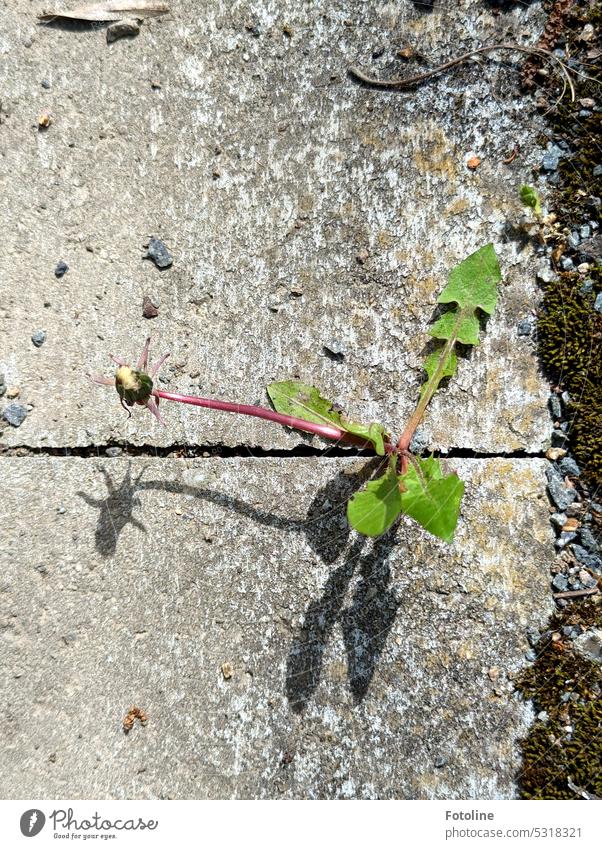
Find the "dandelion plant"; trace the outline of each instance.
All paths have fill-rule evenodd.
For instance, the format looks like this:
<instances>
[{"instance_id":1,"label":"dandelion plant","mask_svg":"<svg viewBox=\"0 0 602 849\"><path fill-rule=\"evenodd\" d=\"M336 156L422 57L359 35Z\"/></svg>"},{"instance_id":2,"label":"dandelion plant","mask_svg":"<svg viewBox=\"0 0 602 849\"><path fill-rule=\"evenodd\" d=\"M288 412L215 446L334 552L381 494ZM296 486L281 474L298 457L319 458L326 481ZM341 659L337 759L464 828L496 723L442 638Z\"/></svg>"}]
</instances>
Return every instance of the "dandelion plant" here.
<instances>
[{"instance_id":1,"label":"dandelion plant","mask_svg":"<svg viewBox=\"0 0 602 849\"><path fill-rule=\"evenodd\" d=\"M444 311L428 331L436 341L436 347L426 358L423 366L426 376L414 411L396 442L392 441L389 431L380 423L361 423L348 419L334 403L324 398L314 386L291 380L272 383L266 388L273 409L169 392L155 388L153 380L168 354L163 355L149 370L148 363L150 338L146 340L143 350L134 369L121 358L110 356L118 367L113 378L94 376L95 382L116 387L122 406L131 414L130 408L136 405L145 407L163 424L159 408L160 399L266 419L281 425L342 443L369 449L385 459L386 471L381 477L370 481L350 499L346 510L350 525L365 536L376 537L387 531L401 514L410 516L432 534L447 542L452 542L458 520L464 485L455 473L445 474L438 458L415 456L410 449L413 436L442 380L454 376L458 366L457 345L472 346L479 344L481 320L493 313L498 298L497 285L502 278L493 245L488 244L469 256L451 271L448 282L438 299Z\"/></svg>"}]
</instances>

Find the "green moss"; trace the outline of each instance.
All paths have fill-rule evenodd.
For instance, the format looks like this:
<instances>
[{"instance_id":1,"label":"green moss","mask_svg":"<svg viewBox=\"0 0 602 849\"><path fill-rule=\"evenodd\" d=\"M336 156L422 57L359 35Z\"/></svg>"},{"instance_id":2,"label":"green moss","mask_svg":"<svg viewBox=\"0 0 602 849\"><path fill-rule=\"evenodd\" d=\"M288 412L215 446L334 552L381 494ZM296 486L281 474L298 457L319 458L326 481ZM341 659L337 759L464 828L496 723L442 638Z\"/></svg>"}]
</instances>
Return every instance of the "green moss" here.
<instances>
[{"instance_id":1,"label":"green moss","mask_svg":"<svg viewBox=\"0 0 602 849\"><path fill-rule=\"evenodd\" d=\"M571 789L569 782L602 799L602 752L600 742L602 734L602 705L599 701L573 706L569 725L574 729L569 733L565 730L566 725L561 722L537 723L523 746L524 765L521 777L521 796L526 799L578 799L583 798L579 792Z\"/></svg>"},{"instance_id":2,"label":"green moss","mask_svg":"<svg viewBox=\"0 0 602 849\"><path fill-rule=\"evenodd\" d=\"M586 600L566 608L552 617L549 630L540 640L536 648L537 661L523 672L516 682L517 689L527 698L532 699L537 712L545 710L548 715L547 721L537 721L526 739L521 742L522 765L519 777L521 796L527 799L571 799L582 798L579 792L571 789L568 782L602 798L602 669L597 665L584 659L575 653L569 640L558 639L565 625L580 625L585 629L593 626L602 627L602 606L599 598Z\"/></svg>"},{"instance_id":3,"label":"green moss","mask_svg":"<svg viewBox=\"0 0 602 849\"><path fill-rule=\"evenodd\" d=\"M602 291L602 271L599 267L587 276L593 283L593 293L581 294L583 279L578 273L561 274L558 280L548 285L541 304L538 325L539 354L548 374L567 389L572 399L568 417L571 424L570 436L572 448L586 478L594 485L602 485L602 315L594 310L594 301L597 294Z\"/></svg>"}]
</instances>

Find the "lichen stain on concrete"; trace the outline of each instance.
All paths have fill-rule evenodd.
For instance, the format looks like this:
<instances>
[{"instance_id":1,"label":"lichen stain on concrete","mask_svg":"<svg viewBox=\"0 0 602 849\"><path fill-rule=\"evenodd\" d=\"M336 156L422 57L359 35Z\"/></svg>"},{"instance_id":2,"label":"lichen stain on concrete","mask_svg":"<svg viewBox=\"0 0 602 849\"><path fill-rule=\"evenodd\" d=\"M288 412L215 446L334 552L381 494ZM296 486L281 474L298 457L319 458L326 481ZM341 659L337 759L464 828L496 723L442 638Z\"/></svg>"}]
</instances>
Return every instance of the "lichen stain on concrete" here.
<instances>
[{"instance_id":1,"label":"lichen stain on concrete","mask_svg":"<svg viewBox=\"0 0 602 849\"><path fill-rule=\"evenodd\" d=\"M455 181L458 171L458 151L452 147L443 129L430 122L425 122L414 129L412 136L412 146L414 147L413 162L421 175L437 175L445 178L444 182L438 186L442 189L448 194L455 190Z\"/></svg>"}]
</instances>

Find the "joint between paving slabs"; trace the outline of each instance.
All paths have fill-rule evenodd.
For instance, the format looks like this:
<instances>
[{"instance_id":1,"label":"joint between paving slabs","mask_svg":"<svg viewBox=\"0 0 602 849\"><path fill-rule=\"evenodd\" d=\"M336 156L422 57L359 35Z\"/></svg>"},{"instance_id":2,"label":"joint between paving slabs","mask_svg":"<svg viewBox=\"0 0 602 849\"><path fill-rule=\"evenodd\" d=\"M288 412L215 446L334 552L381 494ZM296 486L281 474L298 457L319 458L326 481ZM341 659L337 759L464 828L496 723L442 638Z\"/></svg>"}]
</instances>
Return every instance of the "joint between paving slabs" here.
<instances>
[{"instance_id":1,"label":"joint between paving slabs","mask_svg":"<svg viewBox=\"0 0 602 849\"><path fill-rule=\"evenodd\" d=\"M373 450L353 447L317 447L310 445L297 445L292 448L270 449L245 444L232 446L173 444L166 446L140 445L126 445L115 442L88 446L54 446L34 447L26 446L6 447L0 446L0 456L22 457L45 456L86 458L94 459L124 457L166 458L175 459L227 459L232 458L247 459L304 458L316 457L343 458L374 457ZM445 451L424 451L418 456L427 457L432 455L442 459L473 459L477 460L492 459L508 460L527 459L545 459L545 452L541 451L530 452L522 450L491 452L477 451L467 448L453 447Z\"/></svg>"}]
</instances>

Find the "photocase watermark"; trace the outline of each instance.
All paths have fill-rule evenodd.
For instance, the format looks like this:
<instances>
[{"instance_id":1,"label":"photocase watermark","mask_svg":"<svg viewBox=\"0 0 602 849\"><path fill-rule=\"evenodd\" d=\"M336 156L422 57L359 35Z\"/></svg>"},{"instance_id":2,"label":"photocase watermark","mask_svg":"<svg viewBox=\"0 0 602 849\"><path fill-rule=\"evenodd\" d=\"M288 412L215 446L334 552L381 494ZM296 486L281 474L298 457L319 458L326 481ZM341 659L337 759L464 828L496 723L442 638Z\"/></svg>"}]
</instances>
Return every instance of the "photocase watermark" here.
<instances>
[{"instance_id":1,"label":"photocase watermark","mask_svg":"<svg viewBox=\"0 0 602 849\"><path fill-rule=\"evenodd\" d=\"M46 820L45 814L40 809L29 809L23 813L20 819L20 829L23 835L27 837L33 837L40 833L45 824Z\"/></svg>"},{"instance_id":2,"label":"photocase watermark","mask_svg":"<svg viewBox=\"0 0 602 849\"><path fill-rule=\"evenodd\" d=\"M29 809L22 814L20 820L20 828L23 835L27 837L32 837L40 833L47 820L52 826L54 837L60 839L80 839L87 840L95 838L109 839L117 837L120 832L155 830L158 825L158 820L139 817L110 819L96 811L90 816L77 818L72 808L65 809L56 809L46 816L40 809Z\"/></svg>"}]
</instances>

